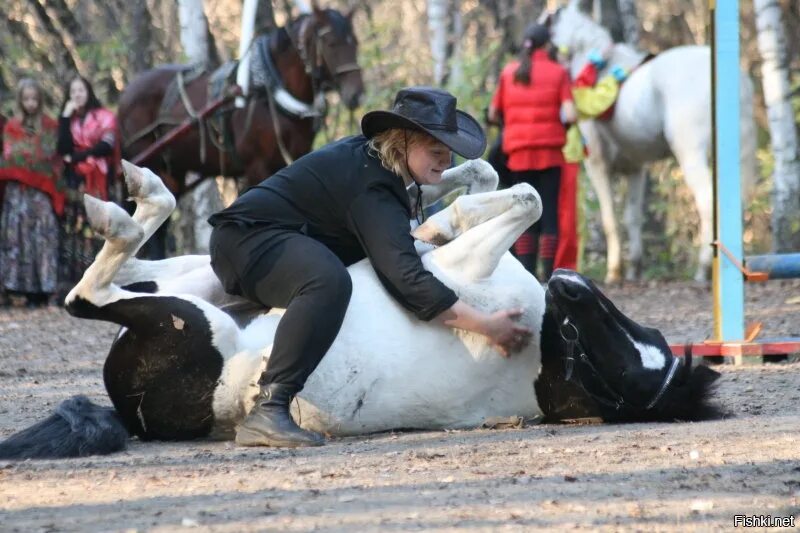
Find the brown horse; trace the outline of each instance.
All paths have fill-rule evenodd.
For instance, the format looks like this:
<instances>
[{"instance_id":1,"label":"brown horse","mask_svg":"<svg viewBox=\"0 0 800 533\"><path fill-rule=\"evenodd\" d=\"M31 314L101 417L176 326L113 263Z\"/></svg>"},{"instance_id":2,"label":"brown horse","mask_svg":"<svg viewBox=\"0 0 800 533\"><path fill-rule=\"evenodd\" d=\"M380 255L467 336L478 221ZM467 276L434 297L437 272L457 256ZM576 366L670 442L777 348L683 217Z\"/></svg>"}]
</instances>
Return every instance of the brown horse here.
<instances>
[{"instance_id":1,"label":"brown horse","mask_svg":"<svg viewBox=\"0 0 800 533\"><path fill-rule=\"evenodd\" d=\"M190 170L205 176L245 176L249 184L258 183L298 157L310 151L316 131L324 115L324 92L334 89L338 91L344 104L352 111L359 104L363 91L363 83L356 57L357 43L351 24L352 12L346 16L336 10L314 8L313 12L301 16L283 28L278 28L255 39L251 47L251 87L244 107L227 106L208 120L203 120L187 134L171 143L165 150L142 163L160 174L176 197L186 191L185 174ZM119 119L126 158L131 158L143 151L173 126L205 107L214 97L209 98L209 72L194 77L184 65L166 65L144 72L125 89L119 101ZM176 91L173 82L179 75L184 78L183 89Z\"/></svg>"}]
</instances>

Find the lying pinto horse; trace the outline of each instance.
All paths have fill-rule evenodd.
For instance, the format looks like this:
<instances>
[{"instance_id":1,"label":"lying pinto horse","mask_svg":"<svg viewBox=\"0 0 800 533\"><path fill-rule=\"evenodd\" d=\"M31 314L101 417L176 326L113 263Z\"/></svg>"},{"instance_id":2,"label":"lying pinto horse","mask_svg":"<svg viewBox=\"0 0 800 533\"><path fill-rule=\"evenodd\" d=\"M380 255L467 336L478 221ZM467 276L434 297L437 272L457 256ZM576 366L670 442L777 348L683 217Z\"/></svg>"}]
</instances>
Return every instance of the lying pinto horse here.
<instances>
[{"instance_id":1,"label":"lying pinto horse","mask_svg":"<svg viewBox=\"0 0 800 533\"><path fill-rule=\"evenodd\" d=\"M498 192L495 172L483 161L471 161L446 172L442 184L423 189L425 204L459 187L470 190L413 231L424 265L468 303L487 311L512 307L525 309L520 320L535 332L529 346L505 360L482 335L416 320L385 291L367 260L348 267L353 283L352 299L339 335L294 405L294 414L303 427L332 435L355 435L401 428L432 429L476 427L490 417L520 416L553 420L597 415L608 421L693 420L717 416L717 410L707 402L716 371L673 357L662 335L627 318L587 279L572 271L558 270L544 289L507 251L516 238L540 216L542 205L536 190L524 183ZM66 401L52 417L10 438L0 446L0 457L50 457L107 453L123 448L130 433L144 440L179 440L203 437L232 438L235 426L252 407L258 391L257 380L267 363L273 337L283 310L254 309L247 301L225 294L210 267L208 256L186 256L151 262L134 258L136 251L172 211L176 202L155 174L125 163L125 178L138 207L132 217L115 205L86 196L87 213L95 231L106 239L104 246L65 302L74 316L114 322L123 326L106 359L103 378L114 409L96 407L83 396Z\"/></svg>"}]
</instances>

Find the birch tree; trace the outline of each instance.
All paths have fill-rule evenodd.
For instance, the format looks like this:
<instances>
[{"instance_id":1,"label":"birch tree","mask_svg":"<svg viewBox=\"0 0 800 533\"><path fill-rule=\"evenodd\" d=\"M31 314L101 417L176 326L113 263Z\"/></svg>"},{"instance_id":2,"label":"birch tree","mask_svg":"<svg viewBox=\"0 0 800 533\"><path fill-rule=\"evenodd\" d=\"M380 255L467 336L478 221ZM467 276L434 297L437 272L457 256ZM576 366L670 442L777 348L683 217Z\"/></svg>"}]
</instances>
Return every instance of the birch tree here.
<instances>
[{"instance_id":1,"label":"birch tree","mask_svg":"<svg viewBox=\"0 0 800 533\"><path fill-rule=\"evenodd\" d=\"M178 0L181 44L189 63L207 65L209 57L208 34L208 28L205 15L203 9L203 0Z\"/></svg>"},{"instance_id":2,"label":"birch tree","mask_svg":"<svg viewBox=\"0 0 800 533\"><path fill-rule=\"evenodd\" d=\"M789 79L785 32L783 27L781 6L777 0L754 0L758 48L762 58L762 81L770 132L772 150L774 158L772 211L773 250L781 252L800 249L800 163L795 118L790 100L791 92Z\"/></svg>"},{"instance_id":3,"label":"birch tree","mask_svg":"<svg viewBox=\"0 0 800 533\"><path fill-rule=\"evenodd\" d=\"M462 62L462 50L461 41L464 31L464 23L461 11L461 0L428 0L427 7L429 38L431 53L433 61L433 83L437 86L457 87L463 82Z\"/></svg>"},{"instance_id":4,"label":"birch tree","mask_svg":"<svg viewBox=\"0 0 800 533\"><path fill-rule=\"evenodd\" d=\"M427 5L428 24L430 48L433 61L433 82L435 86L440 86L445 82L447 73L447 14L448 0L428 0Z\"/></svg>"}]
</instances>

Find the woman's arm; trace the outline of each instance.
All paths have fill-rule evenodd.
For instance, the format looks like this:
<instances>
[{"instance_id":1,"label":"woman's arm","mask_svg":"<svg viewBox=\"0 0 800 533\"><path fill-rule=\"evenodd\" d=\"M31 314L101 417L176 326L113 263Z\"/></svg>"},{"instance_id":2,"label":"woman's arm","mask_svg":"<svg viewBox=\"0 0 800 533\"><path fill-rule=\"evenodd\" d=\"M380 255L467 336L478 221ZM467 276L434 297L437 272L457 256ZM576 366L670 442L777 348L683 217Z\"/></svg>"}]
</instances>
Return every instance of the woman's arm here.
<instances>
[{"instance_id":1,"label":"woman's arm","mask_svg":"<svg viewBox=\"0 0 800 533\"><path fill-rule=\"evenodd\" d=\"M436 320L449 327L462 329L485 335L503 356L507 357L512 353L517 352L524 348L530 341L532 333L529 329L521 325L517 321L522 313L523 309L511 309L501 310L491 314L481 312L459 299L453 306L439 315Z\"/></svg>"}]
</instances>

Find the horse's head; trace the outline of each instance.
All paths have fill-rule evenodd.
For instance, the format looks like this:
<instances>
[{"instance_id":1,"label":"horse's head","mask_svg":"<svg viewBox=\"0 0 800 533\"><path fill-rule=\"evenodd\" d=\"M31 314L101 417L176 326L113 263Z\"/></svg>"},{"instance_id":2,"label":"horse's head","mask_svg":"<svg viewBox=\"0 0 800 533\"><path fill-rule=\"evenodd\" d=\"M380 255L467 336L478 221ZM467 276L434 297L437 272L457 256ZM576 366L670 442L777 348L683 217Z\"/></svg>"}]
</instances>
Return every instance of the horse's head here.
<instances>
[{"instance_id":1,"label":"horse's head","mask_svg":"<svg viewBox=\"0 0 800 533\"><path fill-rule=\"evenodd\" d=\"M550 40L557 48L567 50L573 61L582 66L585 62L585 56L593 49L603 50L614 43L608 31L580 9L580 4L579 0L573 0L566 6L550 11L544 11L537 21L550 29Z\"/></svg>"},{"instance_id":2,"label":"horse's head","mask_svg":"<svg viewBox=\"0 0 800 533\"><path fill-rule=\"evenodd\" d=\"M351 110L358 106L364 91L361 69L357 61L358 42L353 31L352 20L352 11L345 15L334 9L323 9L314 5L311 13L307 15L300 27L297 43L298 49L316 82L322 85L322 89L333 88L338 91L344 104Z\"/></svg>"},{"instance_id":3,"label":"horse's head","mask_svg":"<svg viewBox=\"0 0 800 533\"><path fill-rule=\"evenodd\" d=\"M663 335L656 329L644 327L627 317L588 279L573 271L557 270L548 283L546 295L546 315L542 333L543 383L537 382L537 393L545 413L552 418L568 418L597 415L608 421L681 420L696 420L718 417L721 413L708 402L713 383L720 375L704 365L692 368L690 355L681 360L673 355ZM563 380L558 385L564 392L542 398L548 386L546 380Z\"/></svg>"}]
</instances>

